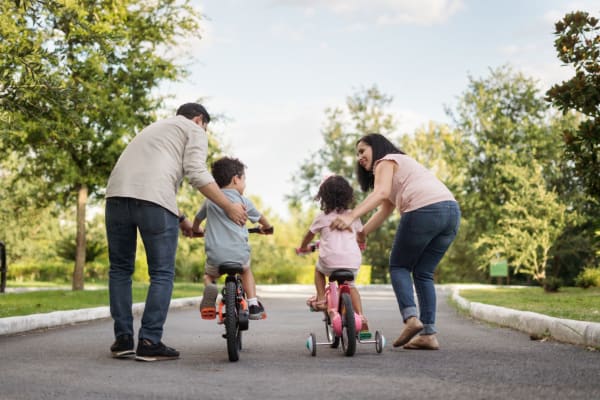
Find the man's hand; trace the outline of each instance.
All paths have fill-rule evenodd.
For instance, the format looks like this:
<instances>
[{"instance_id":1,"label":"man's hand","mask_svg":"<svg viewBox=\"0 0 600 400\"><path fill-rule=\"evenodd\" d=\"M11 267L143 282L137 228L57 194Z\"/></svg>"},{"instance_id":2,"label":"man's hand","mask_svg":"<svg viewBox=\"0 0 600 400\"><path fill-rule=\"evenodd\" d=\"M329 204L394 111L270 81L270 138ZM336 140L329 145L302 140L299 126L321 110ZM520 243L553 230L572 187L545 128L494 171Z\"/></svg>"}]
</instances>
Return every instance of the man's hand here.
<instances>
[{"instance_id":1,"label":"man's hand","mask_svg":"<svg viewBox=\"0 0 600 400\"><path fill-rule=\"evenodd\" d=\"M244 226L247 220L247 213L245 208L243 204L239 203L232 203L230 207L226 211L227 216L234 222L240 226Z\"/></svg>"},{"instance_id":2,"label":"man's hand","mask_svg":"<svg viewBox=\"0 0 600 400\"><path fill-rule=\"evenodd\" d=\"M193 237L193 231L192 222L187 219L184 219L179 225L180 229L182 233L185 237Z\"/></svg>"}]
</instances>

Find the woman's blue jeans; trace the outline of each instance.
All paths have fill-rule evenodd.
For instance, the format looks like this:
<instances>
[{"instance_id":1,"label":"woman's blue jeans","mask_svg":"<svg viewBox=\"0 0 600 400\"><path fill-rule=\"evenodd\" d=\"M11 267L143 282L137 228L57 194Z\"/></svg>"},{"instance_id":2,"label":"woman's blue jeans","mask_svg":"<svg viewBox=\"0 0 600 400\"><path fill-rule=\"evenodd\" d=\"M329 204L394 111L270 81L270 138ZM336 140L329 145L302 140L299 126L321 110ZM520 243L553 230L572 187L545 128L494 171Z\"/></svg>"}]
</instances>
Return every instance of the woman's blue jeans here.
<instances>
[{"instance_id":1,"label":"woman's blue jeans","mask_svg":"<svg viewBox=\"0 0 600 400\"><path fill-rule=\"evenodd\" d=\"M433 277L436 268L454 239L458 231L461 213L458 204L453 201L445 201L423 207L419 209L402 214L390 255L390 273L392 284L402 316L404 321L413 316L417 316L417 310L414 298L413 281L419 304L420 319L424 326L422 334L432 334L437 332L435 328L436 306L436 295Z\"/></svg>"},{"instance_id":2,"label":"woman's blue jeans","mask_svg":"<svg viewBox=\"0 0 600 400\"><path fill-rule=\"evenodd\" d=\"M109 278L109 288L110 310L114 323L115 336L126 334L133 335L132 292L132 276L134 272L138 229L146 252L150 282L138 337L140 341L143 337L157 343L161 340L172 293L175 270L175 257L178 240L178 217L161 206L149 202L132 198L112 197L106 199L105 219L110 261Z\"/></svg>"}]
</instances>

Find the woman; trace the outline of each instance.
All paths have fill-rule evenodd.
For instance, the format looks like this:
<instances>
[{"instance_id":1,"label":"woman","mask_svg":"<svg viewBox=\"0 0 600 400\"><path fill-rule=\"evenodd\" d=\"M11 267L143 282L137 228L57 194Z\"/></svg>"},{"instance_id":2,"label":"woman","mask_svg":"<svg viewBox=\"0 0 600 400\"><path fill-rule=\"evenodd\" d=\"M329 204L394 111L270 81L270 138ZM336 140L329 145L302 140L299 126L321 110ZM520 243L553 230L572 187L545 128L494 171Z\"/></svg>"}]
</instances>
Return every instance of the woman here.
<instances>
[{"instance_id":1,"label":"woman","mask_svg":"<svg viewBox=\"0 0 600 400\"><path fill-rule=\"evenodd\" d=\"M353 221L378 208L365 225L360 240L364 241L366 235L378 228L397 208L401 216L390 254L390 274L393 287L405 326L393 345L411 349L439 349L435 326L436 298L433 276L437 266L457 234L460 221L460 209L452 193L426 168L398 149L386 138L379 134L367 134L356 143L357 177L362 190L372 192L352 212L335 219L330 226L336 229L347 229ZM413 293L413 279L419 303L419 319Z\"/></svg>"}]
</instances>

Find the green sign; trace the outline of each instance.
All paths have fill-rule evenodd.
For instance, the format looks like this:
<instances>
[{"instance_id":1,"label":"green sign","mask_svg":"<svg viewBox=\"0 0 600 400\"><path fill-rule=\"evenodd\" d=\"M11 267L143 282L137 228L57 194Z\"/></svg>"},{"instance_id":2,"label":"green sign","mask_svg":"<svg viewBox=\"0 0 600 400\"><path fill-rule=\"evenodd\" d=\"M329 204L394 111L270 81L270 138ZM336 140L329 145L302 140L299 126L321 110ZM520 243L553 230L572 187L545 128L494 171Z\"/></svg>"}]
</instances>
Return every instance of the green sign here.
<instances>
[{"instance_id":1,"label":"green sign","mask_svg":"<svg viewBox=\"0 0 600 400\"><path fill-rule=\"evenodd\" d=\"M498 261L490 264L490 276L493 277L507 277L508 275L508 265L506 260L500 260Z\"/></svg>"}]
</instances>

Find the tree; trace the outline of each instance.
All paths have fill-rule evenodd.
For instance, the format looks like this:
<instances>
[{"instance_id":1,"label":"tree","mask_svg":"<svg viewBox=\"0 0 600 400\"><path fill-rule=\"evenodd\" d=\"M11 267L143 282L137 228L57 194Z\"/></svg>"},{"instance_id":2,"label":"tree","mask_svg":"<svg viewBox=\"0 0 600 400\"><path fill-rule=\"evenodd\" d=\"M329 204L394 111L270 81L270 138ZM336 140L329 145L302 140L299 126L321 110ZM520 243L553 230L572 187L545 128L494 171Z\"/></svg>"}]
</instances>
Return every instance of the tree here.
<instances>
[{"instance_id":1,"label":"tree","mask_svg":"<svg viewBox=\"0 0 600 400\"><path fill-rule=\"evenodd\" d=\"M355 165L355 143L363 135L374 132L389 135L396 129L396 123L393 117L387 110L393 99L380 91L376 86L364 89L360 89L346 99L345 108L330 108L325 111L327 120L322 132L324 144L322 148L310 156L302 163L298 173L291 178L297 190L287 198L293 207L300 207L304 204L314 204L313 199L317 192L320 183L325 174L336 173L353 182ZM377 282L387 282L387 272L389 245L393 237L392 223L387 223L377 231L373 233L369 239L369 243L364 254L364 259L372 264L372 281ZM364 198L364 194L355 189L355 197L357 202Z\"/></svg>"},{"instance_id":2,"label":"tree","mask_svg":"<svg viewBox=\"0 0 600 400\"><path fill-rule=\"evenodd\" d=\"M474 243L484 236L492 236L499 232L498 222L503 215L503 207L511 198L511 191L515 186L514 176L506 173L508 167L512 165L526 167L533 161L538 161L543 168L541 173L545 177L553 171L551 162L560 158L559 148L555 145L555 134L548 121L548 106L537 89L536 82L520 73L515 73L509 65L491 70L489 77L478 79L470 77L468 88L460 98L455 113L449 112L454 121L457 131L462 135L461 143L462 149L458 156L463 158L457 162L463 166L465 177L462 191L458 193L463 219L460 236L456 241L467 240ZM479 266L488 264L489 260L478 250L468 244L469 252L473 254L468 261L470 270L475 270Z\"/></svg>"},{"instance_id":3,"label":"tree","mask_svg":"<svg viewBox=\"0 0 600 400\"><path fill-rule=\"evenodd\" d=\"M39 177L32 177L28 179L21 179L19 173L25 166L25 162L17 158L15 154L11 154L0 161L0 240L6 244L8 264L23 260L37 258L46 259L52 256L49 251L49 246L45 238L59 235L58 224L54 223L58 211L54 205L46 203L43 195L48 189L47 183Z\"/></svg>"},{"instance_id":4,"label":"tree","mask_svg":"<svg viewBox=\"0 0 600 400\"><path fill-rule=\"evenodd\" d=\"M502 215L498 221L499 231L488 236L484 236L476 242L476 246L485 250L485 258L491 260L497 257L506 257L509 263L514 269L515 273L522 273L532 276L536 281L543 283L547 276L547 268L550 257L550 252L559 236L567 225L568 214L565 205L559 202L557 194L546 189L546 183L541 173L541 168L537 162L533 161L530 167L519 166L514 164L504 166L505 173L514 183L508 190L510 198L502 207ZM487 269L487 264L481 267Z\"/></svg>"},{"instance_id":5,"label":"tree","mask_svg":"<svg viewBox=\"0 0 600 400\"><path fill-rule=\"evenodd\" d=\"M572 65L575 69L575 76L569 80L552 86L547 92L547 100L555 106L565 114L574 110L588 117L580 123L577 129L563 131L563 139L566 145L566 153L569 159L574 162L578 176L583 182L589 194L599 200L600 196L600 177L597 173L600 169L600 29L599 20L586 12L576 11L565 15L563 19L555 24L555 32L556 38L554 44L559 58L563 63Z\"/></svg>"},{"instance_id":6,"label":"tree","mask_svg":"<svg viewBox=\"0 0 600 400\"><path fill-rule=\"evenodd\" d=\"M355 143L363 135L374 132L385 134L391 133L395 128L396 123L391 115L384 110L393 102L391 97L380 92L376 85L366 89L361 89L351 96L347 97L345 109L339 107L325 109L326 124L322 131L323 147L305 159L301 165L297 174L292 177L292 181L297 189L288 198L293 205L301 205L306 202L311 203L322 179L326 174L333 173L352 179L355 167Z\"/></svg>"},{"instance_id":7,"label":"tree","mask_svg":"<svg viewBox=\"0 0 600 400\"><path fill-rule=\"evenodd\" d=\"M163 99L151 93L163 80L175 80L184 76L185 70L166 51L187 36L197 35L200 16L187 0L152 2L141 0L110 1L91 0L84 2L56 1L3 1L0 6L0 75L2 79L0 86L0 152L6 154L15 151L27 164L19 174L23 177L41 177L48 185L44 200L76 201L77 241L76 259L73 276L73 290L83 289L83 271L85 260L85 211L89 196L101 195L110 171L123 148L133 134L154 119L153 111L159 107Z\"/></svg>"}]
</instances>

